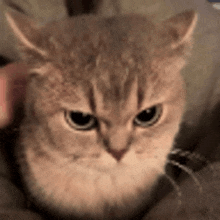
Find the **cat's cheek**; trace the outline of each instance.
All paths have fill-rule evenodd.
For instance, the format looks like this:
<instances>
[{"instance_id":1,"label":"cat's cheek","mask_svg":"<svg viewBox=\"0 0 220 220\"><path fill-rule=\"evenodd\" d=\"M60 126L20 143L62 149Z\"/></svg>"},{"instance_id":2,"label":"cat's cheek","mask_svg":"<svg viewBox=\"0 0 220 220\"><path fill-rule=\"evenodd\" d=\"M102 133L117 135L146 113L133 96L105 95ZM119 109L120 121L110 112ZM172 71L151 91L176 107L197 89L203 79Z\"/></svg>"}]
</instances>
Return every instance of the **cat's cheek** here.
<instances>
[{"instance_id":1,"label":"cat's cheek","mask_svg":"<svg viewBox=\"0 0 220 220\"><path fill-rule=\"evenodd\" d=\"M96 154L99 153L97 147L97 133L95 129L90 131L76 130L68 125L68 123L66 122L62 113L59 113L48 119L48 129L51 136L52 139L53 137L53 142L58 146L57 150L65 156L71 156L84 157L88 156L88 154L92 153Z\"/></svg>"},{"instance_id":2,"label":"cat's cheek","mask_svg":"<svg viewBox=\"0 0 220 220\"><path fill-rule=\"evenodd\" d=\"M173 141L175 136L179 129L179 125L172 120L174 119L170 119L169 121L164 120L161 124L156 127L149 129L139 129L139 132L137 132L137 137L134 142L134 147L136 155L140 160L145 159L153 159L157 165L159 167L163 167L166 162L167 156L169 153L173 145Z\"/></svg>"}]
</instances>

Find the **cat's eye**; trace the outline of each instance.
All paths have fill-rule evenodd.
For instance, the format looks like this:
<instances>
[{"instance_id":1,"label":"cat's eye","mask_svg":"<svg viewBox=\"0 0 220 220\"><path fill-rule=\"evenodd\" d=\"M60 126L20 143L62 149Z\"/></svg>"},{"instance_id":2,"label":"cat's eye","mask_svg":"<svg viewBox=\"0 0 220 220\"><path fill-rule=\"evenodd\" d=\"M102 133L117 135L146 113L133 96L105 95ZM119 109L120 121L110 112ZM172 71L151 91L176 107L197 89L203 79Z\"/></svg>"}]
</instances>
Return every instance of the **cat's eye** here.
<instances>
[{"instance_id":1,"label":"cat's eye","mask_svg":"<svg viewBox=\"0 0 220 220\"><path fill-rule=\"evenodd\" d=\"M66 110L65 115L66 120L71 127L77 130L90 130L97 126L97 121L95 117L89 114L78 111L67 111Z\"/></svg>"},{"instance_id":2,"label":"cat's eye","mask_svg":"<svg viewBox=\"0 0 220 220\"><path fill-rule=\"evenodd\" d=\"M134 123L139 126L143 127L147 127L151 126L157 122L161 116L162 110L162 106L160 105L156 105L152 107L144 110L138 114L134 120Z\"/></svg>"}]
</instances>

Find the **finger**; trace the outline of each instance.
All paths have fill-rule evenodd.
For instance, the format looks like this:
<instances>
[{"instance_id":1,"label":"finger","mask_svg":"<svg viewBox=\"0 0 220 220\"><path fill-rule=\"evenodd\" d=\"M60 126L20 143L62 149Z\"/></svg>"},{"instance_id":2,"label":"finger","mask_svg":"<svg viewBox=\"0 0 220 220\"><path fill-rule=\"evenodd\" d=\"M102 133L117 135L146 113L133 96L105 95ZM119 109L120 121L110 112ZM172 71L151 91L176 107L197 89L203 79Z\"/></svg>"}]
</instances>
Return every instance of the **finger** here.
<instances>
[{"instance_id":1,"label":"finger","mask_svg":"<svg viewBox=\"0 0 220 220\"><path fill-rule=\"evenodd\" d=\"M19 62L15 62L17 63L12 63L7 65L7 66L4 67L5 72L7 73L8 79L13 80L25 78L27 74L27 65L23 64L25 63Z\"/></svg>"},{"instance_id":2,"label":"finger","mask_svg":"<svg viewBox=\"0 0 220 220\"><path fill-rule=\"evenodd\" d=\"M21 63L14 63L8 65L4 68L0 70L0 122L0 126L1 128L5 126L12 121L13 117L13 110L15 106L19 103L23 101L24 93L25 95L26 82L27 66Z\"/></svg>"},{"instance_id":3,"label":"finger","mask_svg":"<svg viewBox=\"0 0 220 220\"><path fill-rule=\"evenodd\" d=\"M11 115L9 112L10 112L10 103L8 103L7 98L7 93L6 95L7 87L7 80L5 71L3 69L1 70L0 71L0 128L4 127L5 126L9 123Z\"/></svg>"}]
</instances>

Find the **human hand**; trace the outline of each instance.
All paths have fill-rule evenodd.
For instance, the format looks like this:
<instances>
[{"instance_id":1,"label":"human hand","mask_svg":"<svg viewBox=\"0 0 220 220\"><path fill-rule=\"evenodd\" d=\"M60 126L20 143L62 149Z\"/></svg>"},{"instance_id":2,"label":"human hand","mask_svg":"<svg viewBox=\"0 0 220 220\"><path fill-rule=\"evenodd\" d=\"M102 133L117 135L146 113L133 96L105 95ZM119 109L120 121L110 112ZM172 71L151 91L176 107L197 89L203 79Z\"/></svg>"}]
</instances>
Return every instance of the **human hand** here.
<instances>
[{"instance_id":1,"label":"human hand","mask_svg":"<svg viewBox=\"0 0 220 220\"><path fill-rule=\"evenodd\" d=\"M8 125L13 119L13 110L15 106L19 103L23 101L24 95L25 93L27 69L26 65L22 63L12 63L0 69L0 128L2 128Z\"/></svg>"}]
</instances>

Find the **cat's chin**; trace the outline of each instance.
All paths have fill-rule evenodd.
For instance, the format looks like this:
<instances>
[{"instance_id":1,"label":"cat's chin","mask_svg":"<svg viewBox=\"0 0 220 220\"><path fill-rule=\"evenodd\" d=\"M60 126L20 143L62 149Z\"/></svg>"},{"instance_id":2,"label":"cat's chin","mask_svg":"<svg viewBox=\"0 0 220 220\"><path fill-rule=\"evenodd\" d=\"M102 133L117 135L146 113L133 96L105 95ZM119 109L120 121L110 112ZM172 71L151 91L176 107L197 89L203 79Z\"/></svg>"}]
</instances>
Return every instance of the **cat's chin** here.
<instances>
[{"instance_id":1,"label":"cat's chin","mask_svg":"<svg viewBox=\"0 0 220 220\"><path fill-rule=\"evenodd\" d=\"M63 215L67 214L71 216L78 217L89 216L90 219L108 219L107 216L111 219L122 219L127 218L143 208L144 205L147 205L151 198L152 187L156 184L157 180L162 173L162 169L155 169L158 165L156 160L151 159L141 160L134 159L132 164L128 163L130 156L118 163L114 160L109 159L106 163L99 161L99 163L88 166L89 162L83 161L76 163L63 164L62 166L54 164L50 161L44 161L44 163L33 164L31 158L27 158L27 164L29 173L26 177L26 181L30 192L35 199L40 203L53 210L57 211ZM106 157L102 157L103 161L105 161Z\"/></svg>"}]
</instances>

